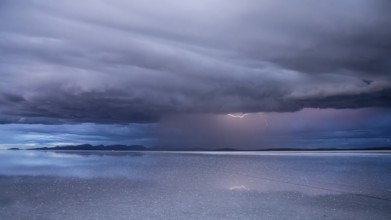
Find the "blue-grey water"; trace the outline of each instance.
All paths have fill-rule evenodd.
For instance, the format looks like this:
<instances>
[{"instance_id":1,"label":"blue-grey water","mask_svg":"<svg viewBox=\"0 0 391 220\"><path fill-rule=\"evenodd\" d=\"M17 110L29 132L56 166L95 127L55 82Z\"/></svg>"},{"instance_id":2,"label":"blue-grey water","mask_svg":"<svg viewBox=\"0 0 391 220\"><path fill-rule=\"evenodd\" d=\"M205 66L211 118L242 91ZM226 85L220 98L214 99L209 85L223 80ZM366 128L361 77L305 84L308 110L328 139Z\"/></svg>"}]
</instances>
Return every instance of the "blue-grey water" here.
<instances>
[{"instance_id":1,"label":"blue-grey water","mask_svg":"<svg viewBox=\"0 0 391 220\"><path fill-rule=\"evenodd\" d=\"M71 219L90 220L111 219L115 220L136 219L353 219L391 219L391 154L386 152L287 152L221 153L207 152L189 153L127 152L51 152L29 151L0 151L0 219L8 220L66 220Z\"/></svg>"}]
</instances>

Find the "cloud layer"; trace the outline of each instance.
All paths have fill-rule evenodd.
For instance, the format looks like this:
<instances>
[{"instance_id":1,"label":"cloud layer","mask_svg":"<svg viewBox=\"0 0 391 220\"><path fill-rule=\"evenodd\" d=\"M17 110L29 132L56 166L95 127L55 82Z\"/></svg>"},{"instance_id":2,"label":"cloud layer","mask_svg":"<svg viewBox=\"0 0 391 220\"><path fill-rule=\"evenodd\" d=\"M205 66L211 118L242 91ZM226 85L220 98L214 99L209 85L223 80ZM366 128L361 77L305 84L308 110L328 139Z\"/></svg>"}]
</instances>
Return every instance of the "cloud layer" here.
<instances>
[{"instance_id":1,"label":"cloud layer","mask_svg":"<svg viewBox=\"0 0 391 220\"><path fill-rule=\"evenodd\" d=\"M251 149L278 148L340 148L385 147L391 146L391 113L390 109L369 108L363 109L346 109L342 110L328 109L304 109L298 112L276 113L267 113L249 114L242 118L234 118L227 115L188 115L176 116L164 119L159 125L161 129L159 138L161 145L171 147L183 148L187 147L222 148Z\"/></svg>"},{"instance_id":2,"label":"cloud layer","mask_svg":"<svg viewBox=\"0 0 391 220\"><path fill-rule=\"evenodd\" d=\"M183 1L178 0L152 1L126 1L122 0L102 1L71 1L59 2L39 0L25 2L5 0L0 3L0 123L46 123L85 122L108 123L155 122L163 116L187 113L275 112L296 111L306 107L319 108L356 108L391 105L391 30L390 4L380 0L335 0L324 2L316 2L308 0L281 1L261 0L228 1L218 0Z\"/></svg>"},{"instance_id":3,"label":"cloud layer","mask_svg":"<svg viewBox=\"0 0 391 220\"><path fill-rule=\"evenodd\" d=\"M222 148L252 149L273 148L346 148L391 147L391 109L365 108L367 109L353 109L338 110L330 109L306 109L292 113L264 113L248 114L242 118L236 118L225 115L198 114L194 115L177 115L165 118L158 123L148 124L138 124L132 123L127 125L82 123L46 125L38 124L6 124L0 125L0 149L6 149L12 147L24 148L41 147L50 147L60 145L82 144L87 143L95 145L126 144L124 145L140 144L150 147L157 146L176 149L183 148L207 148L211 149Z\"/></svg>"},{"instance_id":4,"label":"cloud layer","mask_svg":"<svg viewBox=\"0 0 391 220\"><path fill-rule=\"evenodd\" d=\"M65 145L72 145L89 143L90 144L97 145L104 144L102 145L121 144L127 145L140 144L150 147L158 145L158 138L156 128L156 124L141 124L119 125L113 125L85 123L79 124L44 125L40 124L4 124L0 125L0 150L13 147L17 147L22 149L38 147L51 147Z\"/></svg>"}]
</instances>

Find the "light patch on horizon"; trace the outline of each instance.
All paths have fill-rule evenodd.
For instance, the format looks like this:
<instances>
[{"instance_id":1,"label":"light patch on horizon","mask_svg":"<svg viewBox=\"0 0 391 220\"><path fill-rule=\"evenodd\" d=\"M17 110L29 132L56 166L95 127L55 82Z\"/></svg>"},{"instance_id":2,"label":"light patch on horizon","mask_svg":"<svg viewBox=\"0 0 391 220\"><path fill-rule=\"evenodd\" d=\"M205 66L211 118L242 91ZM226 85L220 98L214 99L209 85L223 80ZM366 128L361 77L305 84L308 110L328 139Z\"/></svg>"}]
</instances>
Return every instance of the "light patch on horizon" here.
<instances>
[{"instance_id":1,"label":"light patch on horizon","mask_svg":"<svg viewBox=\"0 0 391 220\"><path fill-rule=\"evenodd\" d=\"M240 119L245 117L249 114L247 113L232 113L230 114L226 114L229 116L235 118L240 118Z\"/></svg>"},{"instance_id":2,"label":"light patch on horizon","mask_svg":"<svg viewBox=\"0 0 391 220\"><path fill-rule=\"evenodd\" d=\"M244 185L239 185L237 186L233 186L229 187L229 190L234 191L250 191L250 188L249 188Z\"/></svg>"}]
</instances>

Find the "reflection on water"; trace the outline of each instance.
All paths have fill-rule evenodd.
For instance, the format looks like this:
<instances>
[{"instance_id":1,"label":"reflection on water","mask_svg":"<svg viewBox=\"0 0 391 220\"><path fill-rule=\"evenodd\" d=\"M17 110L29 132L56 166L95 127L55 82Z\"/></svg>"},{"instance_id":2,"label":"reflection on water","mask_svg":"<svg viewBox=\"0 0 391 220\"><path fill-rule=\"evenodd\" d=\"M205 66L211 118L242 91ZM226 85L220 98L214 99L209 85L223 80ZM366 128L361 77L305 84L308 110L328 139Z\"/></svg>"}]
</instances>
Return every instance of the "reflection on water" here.
<instances>
[{"instance_id":1,"label":"reflection on water","mask_svg":"<svg viewBox=\"0 0 391 220\"><path fill-rule=\"evenodd\" d=\"M3 151L0 155L1 160L0 163L1 168L0 175L43 176L63 176L85 178L105 177L115 178L119 177L124 178L134 178L143 176L142 170L134 169L129 169L136 167L143 167L151 165L153 161L142 153L130 153L122 154L106 152L59 152L25 151Z\"/></svg>"},{"instance_id":2,"label":"reflection on water","mask_svg":"<svg viewBox=\"0 0 391 220\"><path fill-rule=\"evenodd\" d=\"M301 152L291 153L180 153L128 152L76 152L0 151L0 219L231 219L320 219L391 219L391 154L383 153L308 153Z\"/></svg>"}]
</instances>

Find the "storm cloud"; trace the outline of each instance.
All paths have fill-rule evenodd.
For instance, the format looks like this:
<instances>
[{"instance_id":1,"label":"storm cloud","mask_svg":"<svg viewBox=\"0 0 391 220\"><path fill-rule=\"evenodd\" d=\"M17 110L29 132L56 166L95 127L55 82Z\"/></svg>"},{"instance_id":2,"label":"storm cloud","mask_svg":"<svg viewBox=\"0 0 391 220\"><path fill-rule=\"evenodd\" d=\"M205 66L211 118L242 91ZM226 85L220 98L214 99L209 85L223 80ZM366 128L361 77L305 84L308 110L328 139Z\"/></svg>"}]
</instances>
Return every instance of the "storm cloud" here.
<instances>
[{"instance_id":1,"label":"storm cloud","mask_svg":"<svg viewBox=\"0 0 391 220\"><path fill-rule=\"evenodd\" d=\"M160 145L170 147L183 148L187 147L194 148L209 148L213 149L222 148L249 149L282 148L357 148L380 147L387 147L391 146L391 112L389 108L363 108L359 109L304 109L298 112L272 113L259 113L249 114L242 118L236 118L226 115L179 115L163 119L158 125L161 129L159 135Z\"/></svg>"},{"instance_id":2,"label":"storm cloud","mask_svg":"<svg viewBox=\"0 0 391 220\"><path fill-rule=\"evenodd\" d=\"M164 116L193 113L209 113L224 114L234 112L289 112L307 108L343 108L386 107L391 105L391 26L390 5L388 1L374 0L333 0L324 2L305 0L284 1L260 0L237 0L233 1L213 0L188 1L178 0L152 1L113 0L107 1L51 1L45 0L19 1L3 0L0 5L0 123L44 123L49 124L77 122L112 123L155 122Z\"/></svg>"}]
</instances>

